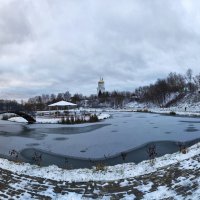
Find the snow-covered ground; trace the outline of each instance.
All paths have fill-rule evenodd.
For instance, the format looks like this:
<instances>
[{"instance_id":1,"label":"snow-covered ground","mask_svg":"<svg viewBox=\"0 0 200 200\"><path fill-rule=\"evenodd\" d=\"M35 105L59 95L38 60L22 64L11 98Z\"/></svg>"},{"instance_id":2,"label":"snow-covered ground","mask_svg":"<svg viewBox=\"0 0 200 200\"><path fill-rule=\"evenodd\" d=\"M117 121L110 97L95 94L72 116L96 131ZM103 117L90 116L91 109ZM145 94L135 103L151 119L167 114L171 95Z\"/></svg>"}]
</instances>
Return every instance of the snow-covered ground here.
<instances>
[{"instance_id":1,"label":"snow-covered ground","mask_svg":"<svg viewBox=\"0 0 200 200\"><path fill-rule=\"evenodd\" d=\"M196 117L200 116L200 112L199 110L187 111L182 110L184 109L179 109L175 107L170 107L172 108L154 108L147 110L154 113L165 114L170 114L170 112L174 112L178 115L185 116L198 116Z\"/></svg>"},{"instance_id":2,"label":"snow-covered ground","mask_svg":"<svg viewBox=\"0 0 200 200\"><path fill-rule=\"evenodd\" d=\"M136 110L141 109L145 109L157 107L153 104L151 103L140 103L136 101L132 101L134 102L131 102L127 104L126 103L125 109L132 109L136 111Z\"/></svg>"},{"instance_id":3,"label":"snow-covered ground","mask_svg":"<svg viewBox=\"0 0 200 200\"><path fill-rule=\"evenodd\" d=\"M185 160L200 154L200 142L188 148L188 153L184 154L178 152L173 154L168 154L158 158L157 157L153 166L148 160L142 162L138 164L131 163L115 165L116 166L107 166L104 171L98 171L94 169L83 169L67 170L59 168L54 165L46 167L40 167L35 165L31 165L26 163L17 163L0 158L0 168L8 170L20 174L22 174L44 178L46 178L58 181L67 181L71 182L73 181L77 182L88 181L108 181L113 180L124 179L141 175L148 174L154 172L160 168L168 165L183 161L182 166L184 169L191 166L190 160Z\"/></svg>"},{"instance_id":4,"label":"snow-covered ground","mask_svg":"<svg viewBox=\"0 0 200 200\"><path fill-rule=\"evenodd\" d=\"M129 110L135 111L140 110L147 110L151 112L163 114L168 114L172 111L177 113L175 114L186 116L200 116L200 94L195 93L189 94L191 93L187 94L181 99L175 103L171 106L167 108L161 108L160 106L150 103L139 103L135 101L131 102L126 105L126 109ZM177 96L178 94L174 93L176 94L172 94L168 100L165 101L168 102Z\"/></svg>"}]
</instances>

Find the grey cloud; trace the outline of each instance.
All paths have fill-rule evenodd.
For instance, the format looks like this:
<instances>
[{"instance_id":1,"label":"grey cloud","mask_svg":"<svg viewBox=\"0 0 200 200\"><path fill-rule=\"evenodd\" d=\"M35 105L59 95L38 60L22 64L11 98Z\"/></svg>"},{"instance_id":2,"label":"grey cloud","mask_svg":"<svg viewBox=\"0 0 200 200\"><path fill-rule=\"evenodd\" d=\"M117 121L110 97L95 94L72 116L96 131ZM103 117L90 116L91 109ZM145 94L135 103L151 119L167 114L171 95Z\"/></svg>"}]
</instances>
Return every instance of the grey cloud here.
<instances>
[{"instance_id":1,"label":"grey cloud","mask_svg":"<svg viewBox=\"0 0 200 200\"><path fill-rule=\"evenodd\" d=\"M31 32L30 28L31 28L26 16L26 14L24 12L25 7L23 5L23 0L20 5L18 2L14 1L13 1L0 8L0 42L1 46L4 45L8 45L14 43L22 43L24 40L28 39Z\"/></svg>"},{"instance_id":2,"label":"grey cloud","mask_svg":"<svg viewBox=\"0 0 200 200\"><path fill-rule=\"evenodd\" d=\"M172 1L174 0L165 1L155 0L151 1L129 0L124 1L114 0L108 1L96 0L98 1L88 0L84 1L78 0L59 1L47 0L36 1L32 0L28 1L4 0L0 7L0 74L1 78L0 85L0 92L7 97L18 96L24 98L30 96L44 93L59 92L67 90L73 93L80 92L85 94L96 93L96 88L97 82L100 76L105 77L107 90L111 90L115 89L120 90L131 90L143 84L147 84L165 76L172 71L176 71L183 74L189 66L195 73L199 73L200 32L198 28L200 24L199 17L197 13L200 7L199 1Z\"/></svg>"}]
</instances>

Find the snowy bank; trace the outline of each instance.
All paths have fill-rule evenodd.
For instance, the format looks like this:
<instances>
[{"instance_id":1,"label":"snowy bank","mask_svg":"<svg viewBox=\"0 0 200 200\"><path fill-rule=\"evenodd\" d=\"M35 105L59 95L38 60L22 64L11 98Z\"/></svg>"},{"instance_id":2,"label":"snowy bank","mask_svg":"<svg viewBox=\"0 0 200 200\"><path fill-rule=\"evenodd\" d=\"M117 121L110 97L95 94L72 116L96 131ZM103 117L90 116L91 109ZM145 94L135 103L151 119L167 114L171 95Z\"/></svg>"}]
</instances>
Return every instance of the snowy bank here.
<instances>
[{"instance_id":1,"label":"snowy bank","mask_svg":"<svg viewBox=\"0 0 200 200\"><path fill-rule=\"evenodd\" d=\"M44 118L36 117L36 123L57 123L61 120L60 119L56 118ZM25 123L29 122L27 120L21 117L11 117L13 118L9 118L8 120L14 122Z\"/></svg>"},{"instance_id":2,"label":"snowy bank","mask_svg":"<svg viewBox=\"0 0 200 200\"><path fill-rule=\"evenodd\" d=\"M116 166L109 166L103 171L97 171L94 169L82 169L68 170L62 169L54 165L46 167L40 167L35 165L31 165L26 163L17 163L4 159L0 159L0 168L8 170L20 174L22 174L55 180L60 181L70 181L68 182L74 181L78 182L87 181L106 181L122 179L147 174L155 171L159 168L164 167L168 165L183 161L181 166L184 168L190 166L190 158L196 155L200 155L200 142L188 148L188 153L184 154L178 152L173 154L167 154L161 157L155 159L155 163L152 167L151 163L147 160L142 162L138 164L131 163L115 165Z\"/></svg>"},{"instance_id":3,"label":"snowy bank","mask_svg":"<svg viewBox=\"0 0 200 200\"><path fill-rule=\"evenodd\" d=\"M7 120L9 121L22 123L26 123L29 122L25 119L21 117L12 117Z\"/></svg>"},{"instance_id":4,"label":"snowy bank","mask_svg":"<svg viewBox=\"0 0 200 200\"><path fill-rule=\"evenodd\" d=\"M153 113L162 114L170 114L170 112L175 112L177 116L178 115L183 116L200 117L200 112L184 111L180 110L176 108L163 108L157 109L159 108L155 108L147 110Z\"/></svg>"},{"instance_id":5,"label":"snowy bank","mask_svg":"<svg viewBox=\"0 0 200 200\"><path fill-rule=\"evenodd\" d=\"M36 117L36 123L49 123L56 124L60 122L61 122L61 118L48 118L40 117ZM21 117L11 117L13 118L9 118L8 120L13 122L26 123L27 123L27 120ZM98 119L101 120L106 119L110 117L110 115L106 113L101 113L97 115Z\"/></svg>"},{"instance_id":6,"label":"snowy bank","mask_svg":"<svg viewBox=\"0 0 200 200\"><path fill-rule=\"evenodd\" d=\"M132 102L128 103L123 110L124 111L133 111L133 112L145 110L153 113L162 114L170 114L170 112L174 112L178 115L185 116L192 116L199 117L200 115L200 102L192 103L188 101L183 103L181 101L178 105L167 108L163 108L151 103L139 103L135 101Z\"/></svg>"},{"instance_id":7,"label":"snowy bank","mask_svg":"<svg viewBox=\"0 0 200 200\"><path fill-rule=\"evenodd\" d=\"M99 120L101 120L106 119L110 117L110 115L106 113L102 113L98 115L97 116Z\"/></svg>"}]
</instances>

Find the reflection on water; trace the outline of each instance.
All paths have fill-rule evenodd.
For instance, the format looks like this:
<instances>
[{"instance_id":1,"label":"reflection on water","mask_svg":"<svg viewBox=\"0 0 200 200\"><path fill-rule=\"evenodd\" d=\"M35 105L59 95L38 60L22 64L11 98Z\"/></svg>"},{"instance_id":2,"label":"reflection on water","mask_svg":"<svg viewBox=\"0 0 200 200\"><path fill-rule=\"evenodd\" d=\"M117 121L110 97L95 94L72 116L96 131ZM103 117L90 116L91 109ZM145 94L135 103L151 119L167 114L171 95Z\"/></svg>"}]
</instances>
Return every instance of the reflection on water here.
<instances>
[{"instance_id":1,"label":"reflection on water","mask_svg":"<svg viewBox=\"0 0 200 200\"><path fill-rule=\"evenodd\" d=\"M200 131L192 126L190 126L186 129L184 130L187 132L195 132Z\"/></svg>"},{"instance_id":2,"label":"reflection on water","mask_svg":"<svg viewBox=\"0 0 200 200\"><path fill-rule=\"evenodd\" d=\"M54 138L54 140L68 140L70 138L61 137L58 137Z\"/></svg>"},{"instance_id":3,"label":"reflection on water","mask_svg":"<svg viewBox=\"0 0 200 200\"><path fill-rule=\"evenodd\" d=\"M131 114L126 114L121 117L131 117Z\"/></svg>"},{"instance_id":4,"label":"reflection on water","mask_svg":"<svg viewBox=\"0 0 200 200\"><path fill-rule=\"evenodd\" d=\"M83 133L90 132L103 127L111 125L109 124L96 124L94 125L89 125L82 127L71 127L71 126L69 127L65 126L67 127L53 128L41 128L43 129L38 128L37 131L38 132L40 132L50 134L78 134Z\"/></svg>"},{"instance_id":5,"label":"reflection on water","mask_svg":"<svg viewBox=\"0 0 200 200\"><path fill-rule=\"evenodd\" d=\"M40 140L44 138L45 136L45 134L43 134L34 130L29 129L26 125L19 124L11 122L10 123L6 122L6 124L1 124L0 129L0 136L9 137L15 137L13 136L29 138L34 138L38 140ZM5 122L0 120L0 123L5 123Z\"/></svg>"},{"instance_id":6,"label":"reflection on water","mask_svg":"<svg viewBox=\"0 0 200 200\"><path fill-rule=\"evenodd\" d=\"M197 121L189 120L180 120L180 122L187 123L195 123L200 124L200 121L196 120Z\"/></svg>"},{"instance_id":7,"label":"reflection on water","mask_svg":"<svg viewBox=\"0 0 200 200\"><path fill-rule=\"evenodd\" d=\"M40 144L38 143L29 143L31 144L26 144L26 146L33 147L34 146L38 146Z\"/></svg>"},{"instance_id":8,"label":"reflection on water","mask_svg":"<svg viewBox=\"0 0 200 200\"><path fill-rule=\"evenodd\" d=\"M174 117L162 115L145 113L130 113L126 114L122 113L112 113L112 118L106 120L101 122L92 124L70 125L35 124L29 125L3 121L0 121L0 153L7 157L9 150L14 149L21 151L22 159L31 162L32 155L34 151L43 153L44 159L44 165L47 165L48 163L62 165L63 160L72 159L71 163L76 166L92 166L89 161L100 160L106 156L107 157L106 162L111 165L122 162L121 152L126 152L127 154L125 163L131 161L138 162L147 158L146 151L144 145L152 142L157 144L160 155L177 151L178 148L176 142L180 141L181 142L194 141L200 137L200 122L199 118L179 117Z\"/></svg>"}]
</instances>

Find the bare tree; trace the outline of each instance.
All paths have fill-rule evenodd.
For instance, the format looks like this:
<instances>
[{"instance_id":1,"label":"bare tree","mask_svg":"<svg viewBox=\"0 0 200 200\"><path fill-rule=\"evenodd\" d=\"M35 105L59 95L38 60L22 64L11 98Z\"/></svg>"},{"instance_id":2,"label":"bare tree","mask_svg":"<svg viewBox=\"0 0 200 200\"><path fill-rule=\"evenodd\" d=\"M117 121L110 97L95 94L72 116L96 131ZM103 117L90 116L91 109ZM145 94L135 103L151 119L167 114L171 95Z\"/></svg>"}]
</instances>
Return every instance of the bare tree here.
<instances>
[{"instance_id":1,"label":"bare tree","mask_svg":"<svg viewBox=\"0 0 200 200\"><path fill-rule=\"evenodd\" d=\"M193 74L192 69L189 68L186 72L186 79L188 83L189 90L191 93L192 89L192 76Z\"/></svg>"},{"instance_id":2,"label":"bare tree","mask_svg":"<svg viewBox=\"0 0 200 200\"><path fill-rule=\"evenodd\" d=\"M195 89L200 89L200 74L196 75L193 79L195 84Z\"/></svg>"},{"instance_id":3,"label":"bare tree","mask_svg":"<svg viewBox=\"0 0 200 200\"><path fill-rule=\"evenodd\" d=\"M71 93L70 95L69 91L66 91L64 94L64 99L67 101L69 101L71 97Z\"/></svg>"}]
</instances>

